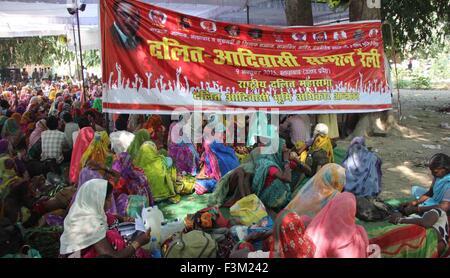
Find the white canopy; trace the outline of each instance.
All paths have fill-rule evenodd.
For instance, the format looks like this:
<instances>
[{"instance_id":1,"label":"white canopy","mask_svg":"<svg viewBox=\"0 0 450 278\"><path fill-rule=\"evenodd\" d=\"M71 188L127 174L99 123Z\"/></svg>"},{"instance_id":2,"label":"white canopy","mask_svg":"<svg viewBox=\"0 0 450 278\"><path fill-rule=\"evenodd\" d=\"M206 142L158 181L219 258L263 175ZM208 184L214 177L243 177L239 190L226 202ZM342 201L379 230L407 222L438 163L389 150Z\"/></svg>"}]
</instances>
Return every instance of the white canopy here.
<instances>
[{"instance_id":1,"label":"white canopy","mask_svg":"<svg viewBox=\"0 0 450 278\"><path fill-rule=\"evenodd\" d=\"M73 29L74 17L68 13L67 8L73 0L11 0L1 2L0 17L0 37L22 37L56 35L68 35L69 41L73 41ZM284 8L284 0L155 0L143 0L146 2L187 14L215 20L239 23L247 23L247 13L246 6L249 5L249 18L251 24L286 26L286 19ZM83 49L100 49L100 40L98 18L99 0L84 0L86 7L85 11L80 12L80 27ZM321 24L339 21L344 22L348 21L348 11L333 12L326 4L318 3L313 3L314 24Z\"/></svg>"}]
</instances>

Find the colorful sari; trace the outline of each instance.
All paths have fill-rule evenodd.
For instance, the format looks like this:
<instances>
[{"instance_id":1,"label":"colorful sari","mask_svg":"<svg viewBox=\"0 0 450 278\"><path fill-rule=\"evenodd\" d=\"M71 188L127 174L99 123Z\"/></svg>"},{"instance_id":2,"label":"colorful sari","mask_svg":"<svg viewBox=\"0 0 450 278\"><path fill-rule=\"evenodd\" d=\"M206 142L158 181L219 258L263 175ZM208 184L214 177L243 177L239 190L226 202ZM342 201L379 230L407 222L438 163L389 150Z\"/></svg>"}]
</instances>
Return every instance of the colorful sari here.
<instances>
[{"instance_id":1,"label":"colorful sari","mask_svg":"<svg viewBox=\"0 0 450 278\"><path fill-rule=\"evenodd\" d=\"M199 159L199 155L193 144L189 142L183 142L177 143L172 141L172 137L171 134L176 123L173 123L170 127L169 132L169 136L168 155L174 160L176 168L178 173L182 173L184 172L188 174L195 175L197 174L197 166Z\"/></svg>"},{"instance_id":2,"label":"colorful sari","mask_svg":"<svg viewBox=\"0 0 450 278\"><path fill-rule=\"evenodd\" d=\"M112 155L109 151L109 138L108 134L104 131L100 132L96 132L93 139L81 158L81 166L84 167L88 161L92 160L101 165L105 165L107 167L111 167L112 163Z\"/></svg>"},{"instance_id":3,"label":"colorful sari","mask_svg":"<svg viewBox=\"0 0 450 278\"><path fill-rule=\"evenodd\" d=\"M127 150L128 154L130 155L132 159L135 159L136 158L143 143L150 140L150 136L149 132L145 129L140 129L142 130L137 131L135 135L134 139L131 143Z\"/></svg>"},{"instance_id":4,"label":"colorful sari","mask_svg":"<svg viewBox=\"0 0 450 278\"><path fill-rule=\"evenodd\" d=\"M117 186L119 191L128 195L137 195L146 197L148 203L153 207L153 199L149 187L147 179L143 171L133 166L131 157L128 153L124 152L119 154L117 158L114 162L112 168L112 169L121 174L121 178Z\"/></svg>"},{"instance_id":5,"label":"colorful sari","mask_svg":"<svg viewBox=\"0 0 450 278\"><path fill-rule=\"evenodd\" d=\"M362 226L356 225L355 221L356 209L356 199L354 195L347 192L338 195L329 202L312 220L306 230L306 235L310 237L316 248L313 258L367 258L367 251L369 244L368 234Z\"/></svg>"},{"instance_id":6,"label":"colorful sari","mask_svg":"<svg viewBox=\"0 0 450 278\"><path fill-rule=\"evenodd\" d=\"M322 150L324 150L328 159L328 163L334 163L334 158L333 147L330 139L328 135L318 134L315 138L308 152L310 154Z\"/></svg>"},{"instance_id":7,"label":"colorful sari","mask_svg":"<svg viewBox=\"0 0 450 278\"><path fill-rule=\"evenodd\" d=\"M165 200L169 198L171 201L175 202L179 201L179 196L175 193L176 171L175 167L169 167L166 162L166 158L158 153L156 145L151 141L147 141L141 146L136 158L132 161L136 166L143 169L148 181L152 195L155 201Z\"/></svg>"},{"instance_id":8,"label":"colorful sari","mask_svg":"<svg viewBox=\"0 0 450 278\"><path fill-rule=\"evenodd\" d=\"M313 258L315 251L315 246L310 237L305 234L305 226L300 216L294 212L285 210L279 213L275 222L274 231L272 235L269 239L270 249L270 258Z\"/></svg>"},{"instance_id":9,"label":"colorful sari","mask_svg":"<svg viewBox=\"0 0 450 278\"><path fill-rule=\"evenodd\" d=\"M19 125L20 127L22 116L21 114L16 112L17 113L13 113L10 118L15 120L18 126Z\"/></svg>"},{"instance_id":10,"label":"colorful sari","mask_svg":"<svg viewBox=\"0 0 450 278\"><path fill-rule=\"evenodd\" d=\"M31 134L29 140L28 150L30 150L33 145L37 143L41 137L42 132L48 129L46 125L46 120L44 119L42 119L36 123L36 127L35 128Z\"/></svg>"},{"instance_id":11,"label":"colorful sari","mask_svg":"<svg viewBox=\"0 0 450 278\"><path fill-rule=\"evenodd\" d=\"M223 206L226 202L230 206L236 201L240 199L239 197L246 197L241 195L238 187L234 190L238 192L230 192L230 182L236 183L235 178L235 172L242 170L248 174L255 174L255 164L259 155L259 149L255 148L249 155L248 159L242 164L222 177L217 183L214 191L209 197L208 202L209 206ZM237 186L248 186L250 189L252 185L251 180L246 180L242 180L243 184ZM229 198L227 197L233 195Z\"/></svg>"},{"instance_id":12,"label":"colorful sari","mask_svg":"<svg viewBox=\"0 0 450 278\"><path fill-rule=\"evenodd\" d=\"M164 144L164 138L166 138L166 130L164 126L160 115L152 115L145 124L143 128L147 129L150 135L151 139L156 145L158 149L159 149L163 148Z\"/></svg>"},{"instance_id":13,"label":"colorful sari","mask_svg":"<svg viewBox=\"0 0 450 278\"><path fill-rule=\"evenodd\" d=\"M81 159L86 150L89 146L94 137L95 131L90 127L86 127L81 129L75 142L74 143L71 159L69 174L69 179L71 183L78 183L79 174L81 169Z\"/></svg>"},{"instance_id":14,"label":"colorful sari","mask_svg":"<svg viewBox=\"0 0 450 278\"><path fill-rule=\"evenodd\" d=\"M201 161L203 162L204 172L205 175L216 180L220 180L220 178L230 171L234 169L239 166L239 161L235 154L234 150L230 147L225 146L224 144L215 142L209 143L206 140L203 145L205 150L202 156Z\"/></svg>"},{"instance_id":15,"label":"colorful sari","mask_svg":"<svg viewBox=\"0 0 450 278\"><path fill-rule=\"evenodd\" d=\"M102 113L102 99L100 98L96 98L93 103L92 108L96 110L100 113Z\"/></svg>"},{"instance_id":16,"label":"colorful sari","mask_svg":"<svg viewBox=\"0 0 450 278\"><path fill-rule=\"evenodd\" d=\"M352 141L348 150L347 155L342 165L346 170L346 182L344 191L350 192L359 197L377 197L381 191L381 159L367 149L365 145L365 141L363 137L355 137Z\"/></svg>"},{"instance_id":17,"label":"colorful sari","mask_svg":"<svg viewBox=\"0 0 450 278\"><path fill-rule=\"evenodd\" d=\"M327 164L318 171L299 191L286 207L286 209L292 210L301 215L306 215L310 217L314 217L326 204L340 192L343 190L346 180L345 169L339 165L335 164Z\"/></svg>"},{"instance_id":18,"label":"colorful sari","mask_svg":"<svg viewBox=\"0 0 450 278\"><path fill-rule=\"evenodd\" d=\"M12 158L8 155L9 147L10 143L5 139L1 139L0 142L0 201L2 196L4 196L4 194L3 194L5 190L11 182L15 180L15 177L17 177L17 174L14 167L14 162Z\"/></svg>"},{"instance_id":19,"label":"colorful sari","mask_svg":"<svg viewBox=\"0 0 450 278\"><path fill-rule=\"evenodd\" d=\"M266 180L269 175L269 171L271 167L276 167L280 171L284 172L284 164L282 154L282 147L285 143L285 140L280 138L277 152L274 154L264 155L260 155L256 161L255 174L253 179L252 188L253 191L265 205L270 208L277 209L283 208L290 200L291 196L291 189L289 184L276 178L268 187L265 187Z\"/></svg>"},{"instance_id":20,"label":"colorful sari","mask_svg":"<svg viewBox=\"0 0 450 278\"><path fill-rule=\"evenodd\" d=\"M3 139L7 139L12 145L13 146L15 146L19 139L21 135L21 132L20 127L16 120L12 118L10 118L6 120L4 125L2 129L1 136Z\"/></svg>"},{"instance_id":21,"label":"colorful sari","mask_svg":"<svg viewBox=\"0 0 450 278\"><path fill-rule=\"evenodd\" d=\"M369 231L370 243L373 244L377 244L381 249L381 254L382 258L435 258L439 257L438 250L438 240L439 242L438 234L434 228L429 228L427 229L419 225L407 224L402 224L398 225L388 224L388 225Z\"/></svg>"},{"instance_id":22,"label":"colorful sari","mask_svg":"<svg viewBox=\"0 0 450 278\"><path fill-rule=\"evenodd\" d=\"M5 123L8 118L8 117L1 115L0 118L0 131L1 131Z\"/></svg>"}]
</instances>

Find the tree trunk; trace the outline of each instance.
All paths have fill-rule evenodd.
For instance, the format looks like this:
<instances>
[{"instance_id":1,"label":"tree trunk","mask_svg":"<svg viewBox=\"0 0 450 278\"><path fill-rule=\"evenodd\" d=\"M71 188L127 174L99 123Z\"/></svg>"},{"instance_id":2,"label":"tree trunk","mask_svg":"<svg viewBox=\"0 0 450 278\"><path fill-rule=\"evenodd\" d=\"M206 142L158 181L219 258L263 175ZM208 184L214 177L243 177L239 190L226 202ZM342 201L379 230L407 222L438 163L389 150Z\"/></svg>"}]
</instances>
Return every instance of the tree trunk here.
<instances>
[{"instance_id":1,"label":"tree trunk","mask_svg":"<svg viewBox=\"0 0 450 278\"><path fill-rule=\"evenodd\" d=\"M369 20L380 20L381 18L381 9L379 8L374 8L376 7L375 2L376 4L377 0L352 0L350 4L349 11L349 16L350 22L356 21Z\"/></svg>"},{"instance_id":2,"label":"tree trunk","mask_svg":"<svg viewBox=\"0 0 450 278\"><path fill-rule=\"evenodd\" d=\"M291 26L301 25L306 26L313 26L313 16L312 9L311 0L286 0L285 11L286 16L288 25Z\"/></svg>"},{"instance_id":3,"label":"tree trunk","mask_svg":"<svg viewBox=\"0 0 450 278\"><path fill-rule=\"evenodd\" d=\"M386 136L391 127L396 123L395 117L393 112L391 110L387 111L372 113L362 113L358 122L350 137L351 138L359 136ZM349 18L351 22L355 21L370 20L381 20L381 9L376 7L377 0L352 0L349 9Z\"/></svg>"}]
</instances>

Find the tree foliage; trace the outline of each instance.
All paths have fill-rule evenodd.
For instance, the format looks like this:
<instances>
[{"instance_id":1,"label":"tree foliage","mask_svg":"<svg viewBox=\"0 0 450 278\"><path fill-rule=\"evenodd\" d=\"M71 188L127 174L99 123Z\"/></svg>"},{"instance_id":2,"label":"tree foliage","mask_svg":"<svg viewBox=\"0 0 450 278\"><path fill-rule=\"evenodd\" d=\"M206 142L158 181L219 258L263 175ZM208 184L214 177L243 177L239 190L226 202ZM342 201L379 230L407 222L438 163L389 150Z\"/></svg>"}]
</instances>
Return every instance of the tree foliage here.
<instances>
[{"instance_id":1,"label":"tree foliage","mask_svg":"<svg viewBox=\"0 0 450 278\"><path fill-rule=\"evenodd\" d=\"M418 54L424 57L432 56L433 57L439 53L435 51L448 43L448 36L450 33L450 5L449 0L382 0L382 19L389 22L392 26L394 39L397 48L401 54L410 53Z\"/></svg>"},{"instance_id":2,"label":"tree foliage","mask_svg":"<svg viewBox=\"0 0 450 278\"><path fill-rule=\"evenodd\" d=\"M43 37L36 37L16 38L0 39L0 66L4 67L9 66L16 66L21 67L25 65L37 64L41 65L60 65L74 59L74 54L67 49L66 40L65 36L47 36Z\"/></svg>"},{"instance_id":3,"label":"tree foliage","mask_svg":"<svg viewBox=\"0 0 450 278\"><path fill-rule=\"evenodd\" d=\"M0 39L0 67L6 67L11 66L22 67L26 65L42 65L55 66L65 64L75 60L75 52L70 51L67 46L67 38L64 36L47 36L43 37L12 38L4 39ZM92 67L97 66L101 63L99 50L90 50L86 51L83 51L83 61L85 67Z\"/></svg>"},{"instance_id":4,"label":"tree foliage","mask_svg":"<svg viewBox=\"0 0 450 278\"><path fill-rule=\"evenodd\" d=\"M101 60L100 55L101 55L100 50L88 50L83 52L83 61L84 67L93 67L97 66L101 64Z\"/></svg>"},{"instance_id":5,"label":"tree foliage","mask_svg":"<svg viewBox=\"0 0 450 278\"><path fill-rule=\"evenodd\" d=\"M392 27L394 41L397 51L401 58L408 54L412 54L421 58L436 57L440 54L442 48L448 45L450 32L450 4L449 0L381 0L381 19L390 23ZM327 2L330 8L343 8L348 7L353 3L360 1L363 6L367 0L322 0L322 2ZM384 25L383 30L385 35L386 49L389 54L391 51L391 37L389 25Z\"/></svg>"}]
</instances>

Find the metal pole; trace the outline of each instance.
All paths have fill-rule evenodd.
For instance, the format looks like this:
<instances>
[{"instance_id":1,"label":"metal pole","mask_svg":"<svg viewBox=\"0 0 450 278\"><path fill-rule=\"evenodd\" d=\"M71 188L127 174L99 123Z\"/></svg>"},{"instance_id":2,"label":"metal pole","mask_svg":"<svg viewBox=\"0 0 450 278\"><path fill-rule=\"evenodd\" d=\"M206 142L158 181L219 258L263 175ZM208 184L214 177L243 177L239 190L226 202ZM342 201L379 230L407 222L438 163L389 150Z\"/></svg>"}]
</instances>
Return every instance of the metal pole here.
<instances>
[{"instance_id":1,"label":"metal pole","mask_svg":"<svg viewBox=\"0 0 450 278\"><path fill-rule=\"evenodd\" d=\"M73 22L72 21L73 32L74 46L76 57L75 56L76 60L76 65L77 69L79 69L80 68L79 64L78 55L77 44L76 42L77 40L75 32L75 27ZM80 78L79 70L77 70L76 71L77 76L78 74L78 78Z\"/></svg>"},{"instance_id":2,"label":"metal pole","mask_svg":"<svg viewBox=\"0 0 450 278\"><path fill-rule=\"evenodd\" d=\"M248 0L246 5L247 17L247 24L250 24L250 16L249 9Z\"/></svg>"},{"instance_id":3,"label":"metal pole","mask_svg":"<svg viewBox=\"0 0 450 278\"><path fill-rule=\"evenodd\" d=\"M79 11L78 6L76 11L77 19L78 32L79 42L79 46L80 58L82 83L83 88L82 92L84 97L84 100L87 101L86 95L86 91L84 73L84 68L82 56L81 36L80 32L79 15Z\"/></svg>"}]
</instances>

